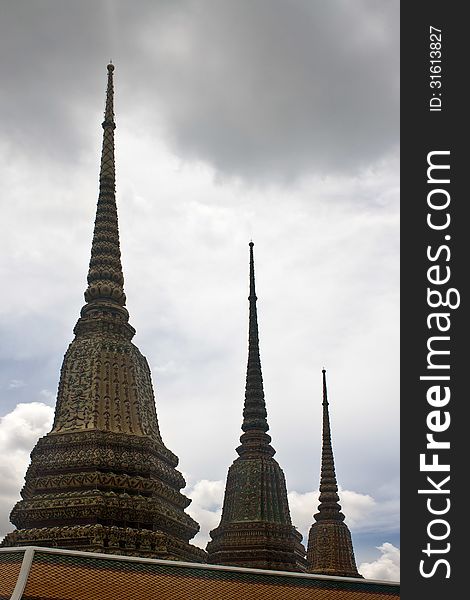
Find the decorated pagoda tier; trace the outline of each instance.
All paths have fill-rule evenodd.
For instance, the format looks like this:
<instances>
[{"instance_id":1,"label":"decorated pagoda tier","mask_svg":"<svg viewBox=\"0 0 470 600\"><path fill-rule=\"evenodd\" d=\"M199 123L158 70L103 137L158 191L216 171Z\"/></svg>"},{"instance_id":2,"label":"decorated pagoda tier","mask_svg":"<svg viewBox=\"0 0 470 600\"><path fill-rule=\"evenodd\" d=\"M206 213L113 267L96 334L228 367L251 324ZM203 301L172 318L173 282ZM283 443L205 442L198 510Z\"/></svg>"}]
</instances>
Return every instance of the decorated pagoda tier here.
<instances>
[{"instance_id":1,"label":"decorated pagoda tier","mask_svg":"<svg viewBox=\"0 0 470 600\"><path fill-rule=\"evenodd\" d=\"M212 540L207 544L208 562L213 564L230 565L288 571L305 571L305 550L301 542L302 536L292 525L289 511L285 478L282 470L274 457L275 451L271 445L271 438L267 433L268 427L260 360L254 270L253 245L251 241L250 248L249 344L245 400L243 418L241 444L237 449L238 457L229 469L227 480L221 521L218 527L210 532Z\"/></svg>"},{"instance_id":2,"label":"decorated pagoda tier","mask_svg":"<svg viewBox=\"0 0 470 600\"><path fill-rule=\"evenodd\" d=\"M39 440L31 455L31 464L27 472L21 499L12 510L11 519L18 529L6 536L3 546L34 545L183 560L205 562L205 553L188 542L199 530L198 524L184 511L191 501L179 492L186 484L177 468L178 459L163 443L159 429L149 367L145 358L131 341L135 331L129 323L121 261L115 191L113 76L114 66L109 66L100 175L100 185L84 308L74 329L75 337L65 355L61 372L53 427L51 432Z\"/></svg>"},{"instance_id":3,"label":"decorated pagoda tier","mask_svg":"<svg viewBox=\"0 0 470 600\"><path fill-rule=\"evenodd\" d=\"M344 521L345 517L341 510L339 499L332 447L326 381L326 372L323 368L323 433L322 456L320 490L318 513L314 515L315 522L310 529L307 552L308 572L328 575L354 577L362 577L357 570L350 531Z\"/></svg>"}]
</instances>

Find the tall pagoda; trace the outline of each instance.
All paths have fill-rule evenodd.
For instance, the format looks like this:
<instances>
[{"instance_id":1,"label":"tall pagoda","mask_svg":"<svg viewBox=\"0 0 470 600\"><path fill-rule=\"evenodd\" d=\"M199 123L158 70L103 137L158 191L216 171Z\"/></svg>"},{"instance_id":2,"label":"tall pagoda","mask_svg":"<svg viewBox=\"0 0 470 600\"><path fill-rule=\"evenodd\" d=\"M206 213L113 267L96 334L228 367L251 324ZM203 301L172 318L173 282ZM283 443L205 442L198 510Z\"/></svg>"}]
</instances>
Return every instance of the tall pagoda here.
<instances>
[{"instance_id":1,"label":"tall pagoda","mask_svg":"<svg viewBox=\"0 0 470 600\"><path fill-rule=\"evenodd\" d=\"M315 522L310 529L307 552L308 572L319 574L352 577L362 577L357 570L350 531L344 521L345 517L341 510L339 500L331 438L326 379L326 369L322 369L323 379L323 425L320 491L318 513L314 515Z\"/></svg>"},{"instance_id":2,"label":"tall pagoda","mask_svg":"<svg viewBox=\"0 0 470 600\"><path fill-rule=\"evenodd\" d=\"M260 359L254 271L253 242L250 243L249 343L245 398L242 429L241 444L236 450L239 456L229 468L220 525L210 532L212 540L207 544L208 562L214 564L291 571L305 571L305 550L301 542L302 536L292 525L289 509L284 473L274 458L275 451L270 444L271 438L268 434L268 426Z\"/></svg>"},{"instance_id":3,"label":"tall pagoda","mask_svg":"<svg viewBox=\"0 0 470 600\"><path fill-rule=\"evenodd\" d=\"M84 306L74 330L75 337L64 356L52 431L40 439L33 450L20 500L12 510L11 521L18 528L4 538L3 546L43 546L199 562L205 562L205 552L188 542L199 530L198 524L184 511L191 501L180 493L186 482L177 468L178 459L163 443L159 428L149 366L145 358L131 341L136 332L129 322L123 285L115 189L113 82L114 66L109 63L99 185L99 192Z\"/></svg>"}]
</instances>

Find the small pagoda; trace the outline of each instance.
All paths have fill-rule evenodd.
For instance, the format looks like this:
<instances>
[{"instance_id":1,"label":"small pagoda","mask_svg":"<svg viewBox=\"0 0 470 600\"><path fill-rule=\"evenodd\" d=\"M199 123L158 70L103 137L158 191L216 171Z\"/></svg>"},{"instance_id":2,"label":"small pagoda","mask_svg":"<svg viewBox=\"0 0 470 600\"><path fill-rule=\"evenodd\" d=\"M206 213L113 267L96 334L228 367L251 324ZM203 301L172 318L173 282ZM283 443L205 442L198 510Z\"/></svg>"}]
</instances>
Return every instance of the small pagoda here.
<instances>
[{"instance_id":1,"label":"small pagoda","mask_svg":"<svg viewBox=\"0 0 470 600\"><path fill-rule=\"evenodd\" d=\"M271 438L268 434L268 426L260 359L254 271L253 242L250 242L250 278L248 358L241 444L236 450L239 456L229 468L220 525L210 532L212 540L207 544L208 562L214 564L289 571L305 571L305 550L301 542L302 536L292 525L289 508L284 473L274 457L275 451L271 445Z\"/></svg>"},{"instance_id":2,"label":"small pagoda","mask_svg":"<svg viewBox=\"0 0 470 600\"><path fill-rule=\"evenodd\" d=\"M339 499L331 437L326 378L326 369L322 369L323 379L323 428L320 491L318 513L314 515L315 522L310 529L307 552L308 573L360 578L355 561L351 536L349 529L344 522L345 517L341 510Z\"/></svg>"},{"instance_id":3,"label":"small pagoda","mask_svg":"<svg viewBox=\"0 0 470 600\"><path fill-rule=\"evenodd\" d=\"M184 511L191 501L180 493L186 482L177 468L178 459L163 443L159 428L149 367L145 358L131 341L136 332L129 322L121 261L115 189L113 82L114 65L108 64L108 74L98 199L84 307L74 330L75 337L64 356L52 431L40 439L33 450L20 500L12 510L11 521L18 528L4 538L3 546L42 546L197 562L205 562L205 552L188 542L199 530L198 524Z\"/></svg>"}]
</instances>

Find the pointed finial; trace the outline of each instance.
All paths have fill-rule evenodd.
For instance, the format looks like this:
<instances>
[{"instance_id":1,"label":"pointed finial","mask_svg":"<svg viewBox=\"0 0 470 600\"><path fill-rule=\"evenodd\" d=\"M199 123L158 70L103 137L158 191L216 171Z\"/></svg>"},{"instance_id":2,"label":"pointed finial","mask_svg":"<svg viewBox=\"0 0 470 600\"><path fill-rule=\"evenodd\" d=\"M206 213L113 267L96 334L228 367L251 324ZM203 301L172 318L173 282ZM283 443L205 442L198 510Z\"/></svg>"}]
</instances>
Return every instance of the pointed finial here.
<instances>
[{"instance_id":1,"label":"pointed finial","mask_svg":"<svg viewBox=\"0 0 470 600\"><path fill-rule=\"evenodd\" d=\"M326 405L328 405L327 388L326 377L326 369L324 368L322 369L323 383L323 400L322 404L325 406Z\"/></svg>"},{"instance_id":2,"label":"pointed finial","mask_svg":"<svg viewBox=\"0 0 470 600\"><path fill-rule=\"evenodd\" d=\"M257 299L255 291L255 286L254 263L254 255L253 250L254 244L252 240L249 242L250 252L250 292L249 299L251 304L252 301L256 302ZM250 313L253 309L256 314L256 304L253 308L250 303Z\"/></svg>"},{"instance_id":3,"label":"pointed finial","mask_svg":"<svg viewBox=\"0 0 470 600\"><path fill-rule=\"evenodd\" d=\"M114 65L110 62L107 66L108 76L106 96L106 102L105 107L104 120L102 124L103 129L108 128L115 129L116 126L114 120L114 94L113 79ZM113 152L114 154L114 147Z\"/></svg>"}]
</instances>

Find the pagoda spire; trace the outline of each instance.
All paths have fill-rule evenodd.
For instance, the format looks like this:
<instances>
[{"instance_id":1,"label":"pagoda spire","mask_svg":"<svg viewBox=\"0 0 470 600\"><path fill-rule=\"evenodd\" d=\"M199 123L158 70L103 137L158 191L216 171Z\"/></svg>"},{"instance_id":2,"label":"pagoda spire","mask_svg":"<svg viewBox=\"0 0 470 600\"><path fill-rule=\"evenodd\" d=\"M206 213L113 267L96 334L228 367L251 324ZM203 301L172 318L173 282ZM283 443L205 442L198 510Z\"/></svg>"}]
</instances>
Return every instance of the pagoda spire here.
<instances>
[{"instance_id":1,"label":"pagoda spire","mask_svg":"<svg viewBox=\"0 0 470 600\"><path fill-rule=\"evenodd\" d=\"M237 449L237 453L241 456L246 453L266 454L273 457L276 451L270 446L271 438L267 433L269 426L267 420L267 416L260 359L258 321L257 314L257 299L255 285L254 255L253 250L254 244L251 240L249 244L250 252L250 271L249 278L250 282L249 305L248 353L245 394L242 429L244 433L240 438L241 445Z\"/></svg>"},{"instance_id":2,"label":"pagoda spire","mask_svg":"<svg viewBox=\"0 0 470 600\"><path fill-rule=\"evenodd\" d=\"M301 534L292 526L288 502L285 478L282 469L273 457L275 452L270 443L272 438L267 434L268 426L260 359L253 251L254 244L250 241L250 285L249 304L248 357L241 444L237 449L238 457L229 468L226 486L221 520L219 526L210 532L212 540L207 544L208 563L292 571L305 571L305 550L301 543Z\"/></svg>"},{"instance_id":3,"label":"pagoda spire","mask_svg":"<svg viewBox=\"0 0 470 600\"><path fill-rule=\"evenodd\" d=\"M341 507L339 503L338 489L335 471L334 460L331 439L331 432L329 414L326 375L326 370L322 369L323 383L323 399L322 403L323 411L322 459L321 464L320 496L319 499L320 503L318 507L319 512L313 516L316 521L327 519L340 521L344 521L345 517L341 511Z\"/></svg>"},{"instance_id":4,"label":"pagoda spire","mask_svg":"<svg viewBox=\"0 0 470 600\"><path fill-rule=\"evenodd\" d=\"M307 554L308 571L314 573L355 577L361 577L357 571L350 532L344 521L345 517L340 506L331 437L331 431L326 376L326 370L322 369L323 385L323 421L320 489L318 512L314 516L315 521L310 530Z\"/></svg>"},{"instance_id":5,"label":"pagoda spire","mask_svg":"<svg viewBox=\"0 0 470 600\"><path fill-rule=\"evenodd\" d=\"M205 563L205 553L188 542L199 530L198 524L184 511L191 501L179 491L186 486L184 478L177 468L179 458L165 446L160 433L150 370L146 359L131 341L135 331L129 323L123 284L115 191L113 79L114 65L107 65L107 85L98 199L84 306L74 330L75 336L63 359L52 431L40 439L33 450L20 501L14 506L10 517L17 529L4 538L2 546L36 545Z\"/></svg>"},{"instance_id":6,"label":"pagoda spire","mask_svg":"<svg viewBox=\"0 0 470 600\"><path fill-rule=\"evenodd\" d=\"M121 262L116 196L114 140L114 131L116 127L114 119L114 92L113 79L114 65L110 63L107 67L108 75L104 119L102 123L103 137L99 181L99 191L88 275L88 286L85 292L85 299L88 304L109 303L124 306L127 301L123 290L124 280Z\"/></svg>"}]
</instances>

